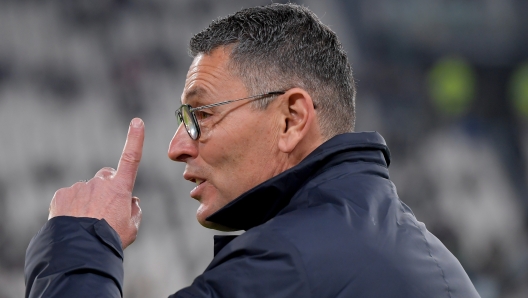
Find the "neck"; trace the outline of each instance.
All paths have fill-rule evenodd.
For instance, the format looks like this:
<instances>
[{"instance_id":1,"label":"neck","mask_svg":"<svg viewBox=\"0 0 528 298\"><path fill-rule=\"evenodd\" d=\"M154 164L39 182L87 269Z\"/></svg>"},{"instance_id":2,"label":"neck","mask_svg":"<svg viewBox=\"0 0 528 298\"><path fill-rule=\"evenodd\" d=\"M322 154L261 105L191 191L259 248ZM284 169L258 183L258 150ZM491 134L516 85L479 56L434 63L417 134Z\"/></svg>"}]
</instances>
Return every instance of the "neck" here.
<instances>
[{"instance_id":1,"label":"neck","mask_svg":"<svg viewBox=\"0 0 528 298\"><path fill-rule=\"evenodd\" d=\"M297 145L292 152L288 153L288 165L287 169L288 169L298 164L307 156L322 144L324 143L324 137L319 133L312 133L306 135Z\"/></svg>"}]
</instances>

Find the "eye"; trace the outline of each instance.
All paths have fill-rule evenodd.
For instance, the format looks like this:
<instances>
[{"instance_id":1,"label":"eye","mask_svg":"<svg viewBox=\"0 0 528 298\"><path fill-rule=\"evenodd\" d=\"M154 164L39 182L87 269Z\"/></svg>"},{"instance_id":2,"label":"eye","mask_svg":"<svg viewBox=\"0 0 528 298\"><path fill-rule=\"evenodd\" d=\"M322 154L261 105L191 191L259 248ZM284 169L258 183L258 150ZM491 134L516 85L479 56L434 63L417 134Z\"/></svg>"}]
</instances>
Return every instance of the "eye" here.
<instances>
[{"instance_id":1,"label":"eye","mask_svg":"<svg viewBox=\"0 0 528 298\"><path fill-rule=\"evenodd\" d=\"M204 111L195 111L195 115L198 121L204 120L212 116L213 115Z\"/></svg>"}]
</instances>

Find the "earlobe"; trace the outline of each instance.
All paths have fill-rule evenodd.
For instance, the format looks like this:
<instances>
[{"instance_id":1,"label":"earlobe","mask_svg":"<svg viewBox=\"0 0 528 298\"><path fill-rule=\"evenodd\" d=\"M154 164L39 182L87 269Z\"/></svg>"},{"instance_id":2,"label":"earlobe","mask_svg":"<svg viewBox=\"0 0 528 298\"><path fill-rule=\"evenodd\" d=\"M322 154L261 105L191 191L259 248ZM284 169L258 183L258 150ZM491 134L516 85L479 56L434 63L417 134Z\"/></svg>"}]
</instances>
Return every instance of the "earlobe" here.
<instances>
[{"instance_id":1,"label":"earlobe","mask_svg":"<svg viewBox=\"0 0 528 298\"><path fill-rule=\"evenodd\" d=\"M284 94L285 98L282 102L283 106L281 108L284 123L283 124L284 129L280 135L278 144L281 151L285 153L291 153L308 134L309 134L315 120L315 114L313 102L311 96L304 90L300 88L293 88Z\"/></svg>"}]
</instances>

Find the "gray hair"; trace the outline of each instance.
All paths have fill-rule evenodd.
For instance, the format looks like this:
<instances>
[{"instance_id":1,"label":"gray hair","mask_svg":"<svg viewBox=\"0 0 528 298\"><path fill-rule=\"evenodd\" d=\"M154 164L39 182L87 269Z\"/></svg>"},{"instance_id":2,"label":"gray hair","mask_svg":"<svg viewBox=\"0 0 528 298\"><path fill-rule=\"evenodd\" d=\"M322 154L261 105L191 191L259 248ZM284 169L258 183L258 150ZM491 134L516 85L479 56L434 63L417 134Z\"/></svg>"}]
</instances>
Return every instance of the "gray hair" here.
<instances>
[{"instance_id":1,"label":"gray hair","mask_svg":"<svg viewBox=\"0 0 528 298\"><path fill-rule=\"evenodd\" d=\"M311 95L318 114L319 123L324 137L328 139L334 135L353 131L355 119L355 85L350 64L346 54L335 33L328 27L320 22L316 15L305 7L293 4L272 4L267 6L244 9L232 15L213 21L208 28L197 34L190 41L190 53L194 58L199 54L209 54L218 47L227 46L231 48L229 65L231 72L243 81L248 91L256 94L289 89L295 87L303 88ZM256 106L265 109L272 99L255 101Z\"/></svg>"}]
</instances>

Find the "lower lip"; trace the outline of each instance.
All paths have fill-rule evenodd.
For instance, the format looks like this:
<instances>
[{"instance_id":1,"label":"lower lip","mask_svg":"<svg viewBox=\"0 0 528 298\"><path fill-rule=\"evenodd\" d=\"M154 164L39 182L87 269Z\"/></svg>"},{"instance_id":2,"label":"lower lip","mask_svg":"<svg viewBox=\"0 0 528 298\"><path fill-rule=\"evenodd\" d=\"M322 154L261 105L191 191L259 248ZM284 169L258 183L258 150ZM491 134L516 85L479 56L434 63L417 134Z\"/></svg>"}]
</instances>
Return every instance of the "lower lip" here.
<instances>
[{"instance_id":1,"label":"lower lip","mask_svg":"<svg viewBox=\"0 0 528 298\"><path fill-rule=\"evenodd\" d=\"M201 196L201 192L202 193L206 183L208 183L205 181L198 185L192 190L191 189L190 196L193 198L197 198Z\"/></svg>"}]
</instances>

